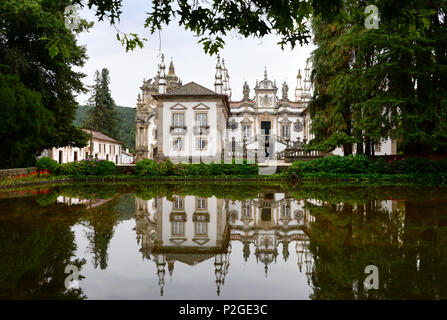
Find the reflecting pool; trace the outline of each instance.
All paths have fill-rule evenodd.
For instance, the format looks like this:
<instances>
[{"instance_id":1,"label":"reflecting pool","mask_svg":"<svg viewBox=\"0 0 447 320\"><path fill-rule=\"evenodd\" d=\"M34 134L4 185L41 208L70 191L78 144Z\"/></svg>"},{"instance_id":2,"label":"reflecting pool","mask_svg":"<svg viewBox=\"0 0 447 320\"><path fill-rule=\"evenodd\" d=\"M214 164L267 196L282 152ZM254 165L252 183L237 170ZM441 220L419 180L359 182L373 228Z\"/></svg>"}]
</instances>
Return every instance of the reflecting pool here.
<instances>
[{"instance_id":1,"label":"reflecting pool","mask_svg":"<svg viewBox=\"0 0 447 320\"><path fill-rule=\"evenodd\" d=\"M75 184L50 187L40 187L0 192L0 299L447 299L447 202L445 188L409 186L401 187L373 187L320 184L291 186L285 183L189 183L116 184ZM377 272L365 271L366 266L374 266Z\"/></svg>"}]
</instances>

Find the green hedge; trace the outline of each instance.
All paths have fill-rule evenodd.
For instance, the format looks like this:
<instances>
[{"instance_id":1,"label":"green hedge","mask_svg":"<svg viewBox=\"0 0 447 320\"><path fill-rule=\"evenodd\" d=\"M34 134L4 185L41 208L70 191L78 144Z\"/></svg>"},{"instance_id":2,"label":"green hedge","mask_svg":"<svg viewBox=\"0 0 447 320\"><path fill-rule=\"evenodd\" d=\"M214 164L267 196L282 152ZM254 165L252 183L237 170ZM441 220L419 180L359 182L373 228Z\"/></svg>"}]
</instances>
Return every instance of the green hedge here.
<instances>
[{"instance_id":1,"label":"green hedge","mask_svg":"<svg viewBox=\"0 0 447 320\"><path fill-rule=\"evenodd\" d=\"M185 164L181 163L177 164L173 164L169 159L165 161L156 161L148 159L144 159L136 163L135 174L139 176L153 176L157 177L170 176L193 177L202 176L247 176L258 175L258 165L245 163L239 164L234 163L230 164L220 163L208 163L210 164L203 163Z\"/></svg>"},{"instance_id":2,"label":"green hedge","mask_svg":"<svg viewBox=\"0 0 447 320\"><path fill-rule=\"evenodd\" d=\"M116 174L117 169L115 163L111 161L103 160L94 159L90 160L83 160L79 162L73 162L67 163L62 165L60 171L63 175L72 176L103 176L112 175Z\"/></svg>"},{"instance_id":3,"label":"green hedge","mask_svg":"<svg viewBox=\"0 0 447 320\"><path fill-rule=\"evenodd\" d=\"M397 157L387 160L381 158L375 160L363 155L355 155L346 157L340 156L333 156L307 161L296 161L288 168L288 174L295 173L302 176L326 173L324 174L338 174L345 175L354 174L354 175L361 174L402 175L415 174L413 175L426 174L447 174L447 160L433 161L418 157L397 159Z\"/></svg>"},{"instance_id":4,"label":"green hedge","mask_svg":"<svg viewBox=\"0 0 447 320\"><path fill-rule=\"evenodd\" d=\"M52 174L58 173L60 166L58 162L54 160L47 157L43 157L39 159L38 159L36 163L36 167L39 172L42 170L47 170Z\"/></svg>"}]
</instances>

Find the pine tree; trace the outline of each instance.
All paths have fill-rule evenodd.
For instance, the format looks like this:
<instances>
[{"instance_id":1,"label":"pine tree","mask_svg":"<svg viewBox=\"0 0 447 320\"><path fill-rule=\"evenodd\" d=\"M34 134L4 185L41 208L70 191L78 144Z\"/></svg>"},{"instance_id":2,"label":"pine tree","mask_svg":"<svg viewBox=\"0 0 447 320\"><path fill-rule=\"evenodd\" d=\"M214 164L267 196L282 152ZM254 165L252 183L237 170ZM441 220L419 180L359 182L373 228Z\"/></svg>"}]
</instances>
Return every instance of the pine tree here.
<instances>
[{"instance_id":1,"label":"pine tree","mask_svg":"<svg viewBox=\"0 0 447 320\"><path fill-rule=\"evenodd\" d=\"M88 117L83 126L86 129L98 131L115 139L119 140L118 121L118 115L115 103L111 95L109 86L110 80L108 69L104 68L101 72L96 71L94 77L94 84L91 88L91 92L92 94L89 100L90 105L94 107L88 111Z\"/></svg>"}]
</instances>

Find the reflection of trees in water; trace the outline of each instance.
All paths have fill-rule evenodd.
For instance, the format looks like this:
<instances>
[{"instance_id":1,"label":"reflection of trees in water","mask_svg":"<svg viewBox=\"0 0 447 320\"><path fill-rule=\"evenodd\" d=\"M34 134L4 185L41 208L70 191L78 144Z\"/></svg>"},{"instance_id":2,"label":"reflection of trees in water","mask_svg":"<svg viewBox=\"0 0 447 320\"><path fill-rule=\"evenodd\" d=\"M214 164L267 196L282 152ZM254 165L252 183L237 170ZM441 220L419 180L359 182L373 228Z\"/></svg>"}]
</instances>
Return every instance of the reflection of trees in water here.
<instances>
[{"instance_id":1,"label":"reflection of trees in water","mask_svg":"<svg viewBox=\"0 0 447 320\"><path fill-rule=\"evenodd\" d=\"M422 299L446 299L447 280L442 273L446 269L447 211L447 201L436 200L436 195L432 195L423 201L416 191L407 196L411 201L399 201L400 207L388 211L380 206L381 201L370 200L379 194L363 191L358 196L355 190L346 191L342 188L328 190L308 189L296 190L293 196L298 199L317 199L325 201L323 206L306 203L305 213L310 212L315 219L306 230L310 238L309 248L314 261L312 271L313 299L397 299L401 298ZM93 255L93 266L107 269L108 249L116 225L121 221L132 218L135 213L135 195L114 193L112 188L102 193L109 200L90 210L82 204L68 206L62 203L55 203L57 193L50 193L33 198L9 199L0 199L0 262L0 298L15 298L81 299L85 297L81 290L66 290L64 285L66 265L76 264L81 268L86 261L71 262L77 247L70 227L80 222L88 228L87 237L90 242L89 247ZM376 265L379 270L379 290L364 291L363 282L367 276L364 272L366 265ZM223 256L215 255L215 269L217 292L223 283L228 269L223 262L229 254L225 246ZM249 258L252 239L241 237L244 260ZM289 257L289 241L287 237L277 242L283 241L282 254L285 260ZM164 262L172 273L174 258L180 258L172 254L166 256ZM400 189L388 194L395 198L405 198L405 192ZM89 189L83 193L87 196L97 191ZM238 194L238 189L233 186L230 194ZM229 212L230 220L236 220L237 216ZM74 197L78 195L78 190L72 192ZM187 254L180 259L187 261Z\"/></svg>"},{"instance_id":2,"label":"reflection of trees in water","mask_svg":"<svg viewBox=\"0 0 447 320\"><path fill-rule=\"evenodd\" d=\"M93 264L95 268L99 267L103 270L107 268L108 260L108 249L110 242L114 235L114 229L119 221L127 220L133 216L135 211L134 198L132 195L127 194L125 195L117 195L113 198L99 206L89 210L89 216L86 226L88 229L86 236L90 243L89 248L93 256Z\"/></svg>"},{"instance_id":3,"label":"reflection of trees in water","mask_svg":"<svg viewBox=\"0 0 447 320\"><path fill-rule=\"evenodd\" d=\"M74 289L66 290L64 282L67 275L65 271L66 266L72 264L77 266L80 271L86 260L74 260L76 247L74 235L70 228L83 213L81 207L77 206L69 207L63 204L55 203L42 207L36 204L33 198L21 198L19 202L15 199L0 199L0 217L3 221L0 225L0 299L82 299L86 298L81 289Z\"/></svg>"},{"instance_id":4,"label":"reflection of trees in water","mask_svg":"<svg viewBox=\"0 0 447 320\"><path fill-rule=\"evenodd\" d=\"M446 257L445 250L447 239L447 201L406 201L401 210L386 211L377 206L378 202L373 200L360 204L344 203L340 205L328 204L321 207L307 206L316 218L310 229L310 249L314 258L314 268L312 278L314 292L310 298L318 299L445 299L447 286L444 274L446 267ZM379 272L379 289L365 291L363 284L367 276L364 272L366 265L377 265Z\"/></svg>"},{"instance_id":5,"label":"reflection of trees in water","mask_svg":"<svg viewBox=\"0 0 447 320\"><path fill-rule=\"evenodd\" d=\"M68 205L57 201L58 196L65 193L57 188L47 193L33 197L12 198L0 199L0 257L0 299L82 299L86 298L81 289L74 289L66 290L64 282L69 273L65 273L65 268L69 265L74 265L78 267L80 273L86 259L74 260L76 247L74 234L71 230L71 226L81 223L92 229L88 237L91 242L95 267L99 266L104 270L107 266L107 252L109 244L114 232L114 226L120 221L127 220L133 217L135 211L133 194L126 194L113 198L99 206L88 210L88 206L81 204Z\"/></svg>"}]
</instances>

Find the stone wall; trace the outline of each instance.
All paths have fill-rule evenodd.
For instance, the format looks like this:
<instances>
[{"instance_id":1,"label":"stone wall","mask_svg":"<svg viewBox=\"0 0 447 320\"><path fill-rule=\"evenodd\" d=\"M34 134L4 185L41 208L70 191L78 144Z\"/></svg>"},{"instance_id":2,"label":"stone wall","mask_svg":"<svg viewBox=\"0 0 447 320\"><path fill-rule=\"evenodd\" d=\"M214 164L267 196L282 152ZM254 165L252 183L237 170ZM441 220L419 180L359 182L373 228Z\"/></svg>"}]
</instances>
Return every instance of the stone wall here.
<instances>
[{"instance_id":1,"label":"stone wall","mask_svg":"<svg viewBox=\"0 0 447 320\"><path fill-rule=\"evenodd\" d=\"M37 170L36 167L32 167L28 168L24 168L6 169L0 170L0 177L11 177L18 176L22 174L28 174L32 172Z\"/></svg>"}]
</instances>

